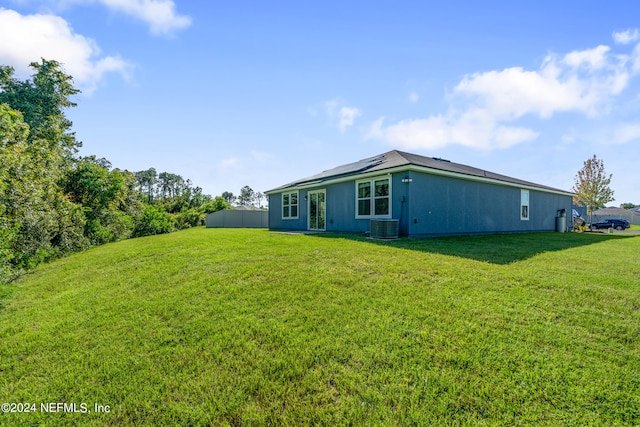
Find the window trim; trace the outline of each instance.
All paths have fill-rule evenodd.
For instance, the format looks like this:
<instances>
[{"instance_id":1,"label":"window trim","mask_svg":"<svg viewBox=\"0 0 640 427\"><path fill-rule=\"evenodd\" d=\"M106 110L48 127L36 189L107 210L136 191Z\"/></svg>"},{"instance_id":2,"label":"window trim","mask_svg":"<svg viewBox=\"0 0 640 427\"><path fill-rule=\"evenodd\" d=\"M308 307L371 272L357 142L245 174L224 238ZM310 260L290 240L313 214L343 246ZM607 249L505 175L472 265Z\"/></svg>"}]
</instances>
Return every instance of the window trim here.
<instances>
[{"instance_id":1,"label":"window trim","mask_svg":"<svg viewBox=\"0 0 640 427\"><path fill-rule=\"evenodd\" d=\"M392 218L392 175L383 175L381 176L375 176L370 178L357 180L355 182L355 218L358 219L383 218ZM359 215L359 201L364 199L359 198L359 194L358 190L361 183L370 183L370 198L366 198L370 200L370 215ZM375 181L387 180L389 189L388 196L375 198ZM375 200L384 198L388 198L389 208L388 214L382 215L375 215Z\"/></svg>"},{"instance_id":2,"label":"window trim","mask_svg":"<svg viewBox=\"0 0 640 427\"><path fill-rule=\"evenodd\" d=\"M281 220L294 220L299 218L300 210L299 196L299 192L297 189L296 191L286 192L281 193ZM294 216L291 215L291 207L296 205L296 215ZM284 216L284 208L289 206L289 216ZM292 194L296 196L296 203L294 204L291 203L291 198ZM285 205L284 198L285 200L285 196L289 196L289 203Z\"/></svg>"},{"instance_id":3,"label":"window trim","mask_svg":"<svg viewBox=\"0 0 640 427\"><path fill-rule=\"evenodd\" d=\"M521 189L520 206L520 220L525 221L529 221L530 217L530 194L529 190L523 189ZM526 208L526 216L522 214L525 212L525 206ZM524 197L526 193L526 204L525 202Z\"/></svg>"}]
</instances>

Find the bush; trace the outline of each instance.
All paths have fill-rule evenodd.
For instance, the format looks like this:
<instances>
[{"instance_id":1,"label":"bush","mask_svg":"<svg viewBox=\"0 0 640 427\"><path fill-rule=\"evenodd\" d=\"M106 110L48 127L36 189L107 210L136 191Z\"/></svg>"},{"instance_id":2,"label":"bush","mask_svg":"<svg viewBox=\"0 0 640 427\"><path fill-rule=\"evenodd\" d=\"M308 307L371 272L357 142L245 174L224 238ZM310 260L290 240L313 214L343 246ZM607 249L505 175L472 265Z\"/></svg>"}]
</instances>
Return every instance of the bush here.
<instances>
[{"instance_id":1,"label":"bush","mask_svg":"<svg viewBox=\"0 0 640 427\"><path fill-rule=\"evenodd\" d=\"M136 218L136 222L132 237L137 237L160 234L169 233L174 230L174 218L161 207L152 205L146 205L141 214Z\"/></svg>"},{"instance_id":2,"label":"bush","mask_svg":"<svg viewBox=\"0 0 640 427\"><path fill-rule=\"evenodd\" d=\"M98 245L112 242L128 238L131 236L134 225L134 221L132 217L121 211L106 211L101 214L99 219L93 219L87 222L85 226L85 233L90 240L92 245Z\"/></svg>"},{"instance_id":3,"label":"bush","mask_svg":"<svg viewBox=\"0 0 640 427\"><path fill-rule=\"evenodd\" d=\"M188 209L176 214L175 219L177 229L183 229L192 227L201 226L205 224L205 214L195 209Z\"/></svg>"},{"instance_id":4,"label":"bush","mask_svg":"<svg viewBox=\"0 0 640 427\"><path fill-rule=\"evenodd\" d=\"M204 204L201 209L205 213L211 213L216 212L220 210L229 209L231 208L230 204L225 201L221 196L216 196L215 199Z\"/></svg>"}]
</instances>

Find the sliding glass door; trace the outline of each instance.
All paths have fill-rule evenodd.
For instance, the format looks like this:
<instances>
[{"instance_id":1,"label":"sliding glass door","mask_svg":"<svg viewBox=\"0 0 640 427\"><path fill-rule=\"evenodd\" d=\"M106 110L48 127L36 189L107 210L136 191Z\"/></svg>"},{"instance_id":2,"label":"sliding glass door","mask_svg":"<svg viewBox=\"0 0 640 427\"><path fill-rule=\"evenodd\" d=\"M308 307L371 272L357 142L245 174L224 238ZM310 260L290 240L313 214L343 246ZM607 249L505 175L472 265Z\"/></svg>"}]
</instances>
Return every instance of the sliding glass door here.
<instances>
[{"instance_id":1,"label":"sliding glass door","mask_svg":"<svg viewBox=\"0 0 640 427\"><path fill-rule=\"evenodd\" d=\"M311 230L324 231L325 229L326 206L325 199L325 190L315 190L307 193L308 199L308 213L309 211L308 229Z\"/></svg>"}]
</instances>

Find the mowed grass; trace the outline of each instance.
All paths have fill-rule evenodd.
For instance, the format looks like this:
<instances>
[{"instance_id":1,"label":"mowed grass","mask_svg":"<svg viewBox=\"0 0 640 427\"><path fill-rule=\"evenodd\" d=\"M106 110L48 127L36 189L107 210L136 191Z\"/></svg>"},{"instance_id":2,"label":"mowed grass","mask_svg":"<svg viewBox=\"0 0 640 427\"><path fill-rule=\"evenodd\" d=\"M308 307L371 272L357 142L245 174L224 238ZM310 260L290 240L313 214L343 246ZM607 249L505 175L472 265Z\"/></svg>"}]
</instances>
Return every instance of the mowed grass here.
<instances>
[{"instance_id":1,"label":"mowed grass","mask_svg":"<svg viewBox=\"0 0 640 427\"><path fill-rule=\"evenodd\" d=\"M261 230L233 230L196 228L172 234L129 240L92 249L41 267L17 283L0 287L0 402L37 403L36 413L0 413L0 425L503 425L640 425L640 237L585 233L556 233L462 237L379 242L352 235L284 235ZM85 404L90 413L43 412L40 403ZM109 406L109 413L94 412L94 404Z\"/></svg>"}]
</instances>

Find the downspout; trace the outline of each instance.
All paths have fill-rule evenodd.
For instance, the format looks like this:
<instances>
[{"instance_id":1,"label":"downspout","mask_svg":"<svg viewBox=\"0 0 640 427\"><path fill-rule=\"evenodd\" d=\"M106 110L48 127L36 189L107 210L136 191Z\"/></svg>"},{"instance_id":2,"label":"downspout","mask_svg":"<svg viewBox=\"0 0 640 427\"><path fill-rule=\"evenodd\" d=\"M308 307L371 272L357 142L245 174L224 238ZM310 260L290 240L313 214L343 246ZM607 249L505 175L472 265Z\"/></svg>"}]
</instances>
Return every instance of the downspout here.
<instances>
[{"instance_id":1,"label":"downspout","mask_svg":"<svg viewBox=\"0 0 640 427\"><path fill-rule=\"evenodd\" d=\"M401 210L399 223L400 227L400 230L404 230L407 236L411 235L411 231L410 229L411 225L411 221L409 219L410 210L409 207L409 194L410 190L409 186L412 181L411 174L409 171L402 180L402 182L405 187L404 195L401 196ZM406 229L403 225L403 219L407 220L406 221Z\"/></svg>"},{"instance_id":2,"label":"downspout","mask_svg":"<svg viewBox=\"0 0 640 427\"><path fill-rule=\"evenodd\" d=\"M400 230L404 229L403 228L404 207L406 199L406 196L402 195L404 196L401 196L401 208L399 220ZM408 235L408 231L407 229L407 233Z\"/></svg>"}]
</instances>

